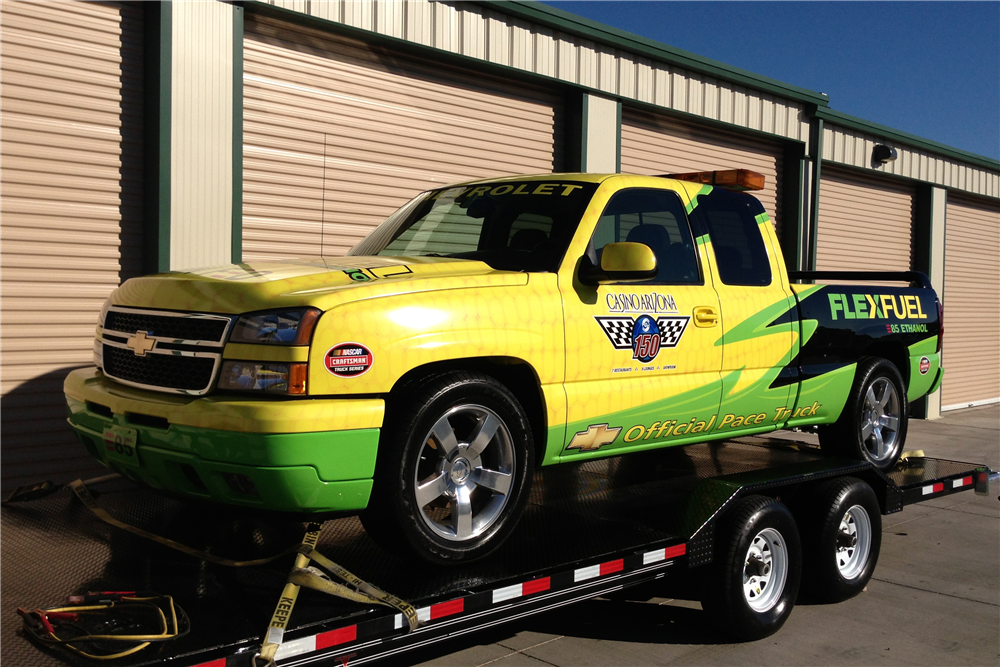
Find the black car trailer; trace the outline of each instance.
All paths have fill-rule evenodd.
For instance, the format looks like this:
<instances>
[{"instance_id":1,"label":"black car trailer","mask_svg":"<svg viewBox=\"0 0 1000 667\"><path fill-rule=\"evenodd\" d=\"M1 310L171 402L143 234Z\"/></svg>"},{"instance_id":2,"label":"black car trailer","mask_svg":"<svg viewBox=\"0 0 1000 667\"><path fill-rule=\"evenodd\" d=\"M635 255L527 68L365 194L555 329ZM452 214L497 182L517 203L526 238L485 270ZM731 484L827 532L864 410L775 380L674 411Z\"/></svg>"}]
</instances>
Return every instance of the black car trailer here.
<instances>
[{"instance_id":1,"label":"black car trailer","mask_svg":"<svg viewBox=\"0 0 1000 667\"><path fill-rule=\"evenodd\" d=\"M880 515L898 512L913 503L972 489L987 494L991 473L985 466L924 457L907 457L886 475L864 462L823 457L814 446L786 439L752 437L543 469L536 473L529 506L509 541L491 557L469 564L437 567L402 559L377 548L354 517L326 521L319 530L316 550L366 581L413 604L420 624L412 631L402 610L360 603L305 590L292 605L284 596L293 550L311 530L292 518L180 502L116 478L92 487L99 505L118 520L223 558L254 559L284 554L262 566L233 568L206 562L104 523L67 490L32 501L5 504L2 511L2 655L4 667L94 663L63 648L29 640L13 607L35 608L58 604L69 595L100 591L153 591L170 595L191 619L185 635L113 661L117 665L163 664L208 667L241 667L253 664L265 639L278 644L277 665L358 665L682 572L704 578L705 608L731 630L748 639L774 633L790 613L798 589L799 553L817 593L828 600L845 599L859 591L874 569L881 533ZM110 619L102 631L129 634L128 621Z\"/></svg>"}]
</instances>

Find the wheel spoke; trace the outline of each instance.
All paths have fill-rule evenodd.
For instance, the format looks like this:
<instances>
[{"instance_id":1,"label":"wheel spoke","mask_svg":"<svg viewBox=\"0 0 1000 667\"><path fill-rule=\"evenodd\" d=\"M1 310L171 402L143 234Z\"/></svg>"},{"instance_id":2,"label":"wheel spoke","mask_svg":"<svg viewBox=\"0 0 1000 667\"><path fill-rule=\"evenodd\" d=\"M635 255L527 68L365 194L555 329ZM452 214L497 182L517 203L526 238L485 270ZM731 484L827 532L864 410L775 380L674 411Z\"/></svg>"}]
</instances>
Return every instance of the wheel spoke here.
<instances>
[{"instance_id":1,"label":"wheel spoke","mask_svg":"<svg viewBox=\"0 0 1000 667\"><path fill-rule=\"evenodd\" d=\"M866 393L866 405L869 409L873 409L878 403L873 388L873 386L869 386Z\"/></svg>"},{"instance_id":2,"label":"wheel spoke","mask_svg":"<svg viewBox=\"0 0 1000 667\"><path fill-rule=\"evenodd\" d=\"M503 495L508 495L512 482L512 475L506 472L489 470L480 468L477 471L476 483Z\"/></svg>"},{"instance_id":3,"label":"wheel spoke","mask_svg":"<svg viewBox=\"0 0 1000 667\"><path fill-rule=\"evenodd\" d=\"M870 421L865 423L863 427L861 432L862 440L866 441L873 433L873 426Z\"/></svg>"},{"instance_id":4,"label":"wheel spoke","mask_svg":"<svg viewBox=\"0 0 1000 667\"><path fill-rule=\"evenodd\" d=\"M447 475L442 473L434 477L417 486L415 493L418 506L422 508L447 492Z\"/></svg>"},{"instance_id":5,"label":"wheel spoke","mask_svg":"<svg viewBox=\"0 0 1000 667\"><path fill-rule=\"evenodd\" d=\"M887 381L883 385L883 389L882 396L878 403L879 407L884 410L885 407L891 397L892 393L891 385Z\"/></svg>"},{"instance_id":6,"label":"wheel spoke","mask_svg":"<svg viewBox=\"0 0 1000 667\"><path fill-rule=\"evenodd\" d=\"M452 527L456 535L460 539L465 539L472 535L472 520L473 516L470 490L466 487L458 487L456 496L451 502L451 519Z\"/></svg>"},{"instance_id":7,"label":"wheel spoke","mask_svg":"<svg viewBox=\"0 0 1000 667\"><path fill-rule=\"evenodd\" d=\"M881 429L873 430L875 441L875 450L874 454L876 458L880 459L885 456L885 444L881 433Z\"/></svg>"},{"instance_id":8,"label":"wheel spoke","mask_svg":"<svg viewBox=\"0 0 1000 667\"><path fill-rule=\"evenodd\" d=\"M898 431L898 418L888 415L884 415L881 419L882 426L894 432Z\"/></svg>"},{"instance_id":9,"label":"wheel spoke","mask_svg":"<svg viewBox=\"0 0 1000 667\"><path fill-rule=\"evenodd\" d=\"M432 431L435 440L441 448L442 454L445 458L449 458L458 447L458 443L452 427L446 415L440 418L433 426Z\"/></svg>"},{"instance_id":10,"label":"wheel spoke","mask_svg":"<svg viewBox=\"0 0 1000 667\"><path fill-rule=\"evenodd\" d=\"M467 451L467 455L471 457L478 457L488 445L493 438L500 425L500 421L491 414L487 414L484 420L480 422L471 438Z\"/></svg>"}]
</instances>

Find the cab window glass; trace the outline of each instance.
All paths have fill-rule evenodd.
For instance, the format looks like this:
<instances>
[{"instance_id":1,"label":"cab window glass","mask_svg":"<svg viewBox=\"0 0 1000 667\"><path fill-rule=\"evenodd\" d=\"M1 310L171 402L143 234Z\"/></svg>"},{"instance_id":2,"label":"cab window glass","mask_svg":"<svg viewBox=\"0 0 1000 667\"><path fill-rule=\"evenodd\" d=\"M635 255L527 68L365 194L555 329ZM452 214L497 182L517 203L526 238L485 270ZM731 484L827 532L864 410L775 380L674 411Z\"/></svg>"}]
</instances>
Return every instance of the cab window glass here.
<instances>
[{"instance_id":1,"label":"cab window glass","mask_svg":"<svg viewBox=\"0 0 1000 667\"><path fill-rule=\"evenodd\" d=\"M592 238L598 264L604 247L611 242L632 242L643 243L651 248L657 257L658 277L644 284L689 284L702 282L694 243L683 205L678 195L672 191L645 189L633 189L618 192L612 197L599 220Z\"/></svg>"},{"instance_id":2,"label":"cab window glass","mask_svg":"<svg viewBox=\"0 0 1000 667\"><path fill-rule=\"evenodd\" d=\"M765 286L771 284L772 276L769 260L762 235L758 226L757 215L764 212L758 201L746 195L741 195L717 188L709 194L697 196L695 209L707 228L719 270L719 276L724 284L746 286Z\"/></svg>"}]
</instances>

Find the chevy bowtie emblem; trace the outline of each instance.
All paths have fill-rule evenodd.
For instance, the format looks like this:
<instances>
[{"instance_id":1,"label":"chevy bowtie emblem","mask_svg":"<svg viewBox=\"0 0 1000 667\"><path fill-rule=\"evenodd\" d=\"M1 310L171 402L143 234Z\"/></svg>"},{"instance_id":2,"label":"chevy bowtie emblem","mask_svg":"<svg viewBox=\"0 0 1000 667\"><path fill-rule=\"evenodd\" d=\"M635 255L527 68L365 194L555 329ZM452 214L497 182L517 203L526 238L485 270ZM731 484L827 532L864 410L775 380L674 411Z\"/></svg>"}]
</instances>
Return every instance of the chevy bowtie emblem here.
<instances>
[{"instance_id":1,"label":"chevy bowtie emblem","mask_svg":"<svg viewBox=\"0 0 1000 667\"><path fill-rule=\"evenodd\" d=\"M147 352L148 352L154 348L156 344L155 340L147 338L147 332L143 331L138 331L135 336L130 337L127 342L127 346L133 350L136 356L145 356Z\"/></svg>"},{"instance_id":2,"label":"chevy bowtie emblem","mask_svg":"<svg viewBox=\"0 0 1000 667\"><path fill-rule=\"evenodd\" d=\"M606 424L590 425L586 431L576 433L566 449L579 449L582 451L591 451L599 449L601 446L613 443L620 432L622 427L607 428L610 425Z\"/></svg>"}]
</instances>

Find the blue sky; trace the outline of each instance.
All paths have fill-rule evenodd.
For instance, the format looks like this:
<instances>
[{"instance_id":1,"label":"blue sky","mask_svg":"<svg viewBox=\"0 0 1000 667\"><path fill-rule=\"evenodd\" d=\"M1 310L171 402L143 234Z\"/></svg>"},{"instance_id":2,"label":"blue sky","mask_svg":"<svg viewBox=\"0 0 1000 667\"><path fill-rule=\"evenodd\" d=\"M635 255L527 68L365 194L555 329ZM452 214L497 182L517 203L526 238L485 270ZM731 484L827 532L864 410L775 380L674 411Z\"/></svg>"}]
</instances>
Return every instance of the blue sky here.
<instances>
[{"instance_id":1,"label":"blue sky","mask_svg":"<svg viewBox=\"0 0 1000 667\"><path fill-rule=\"evenodd\" d=\"M697 54L795 85L830 95L830 108L994 159L1000 159L1000 2L677 2L620 0L616 1L548 1L554 7Z\"/></svg>"}]
</instances>

